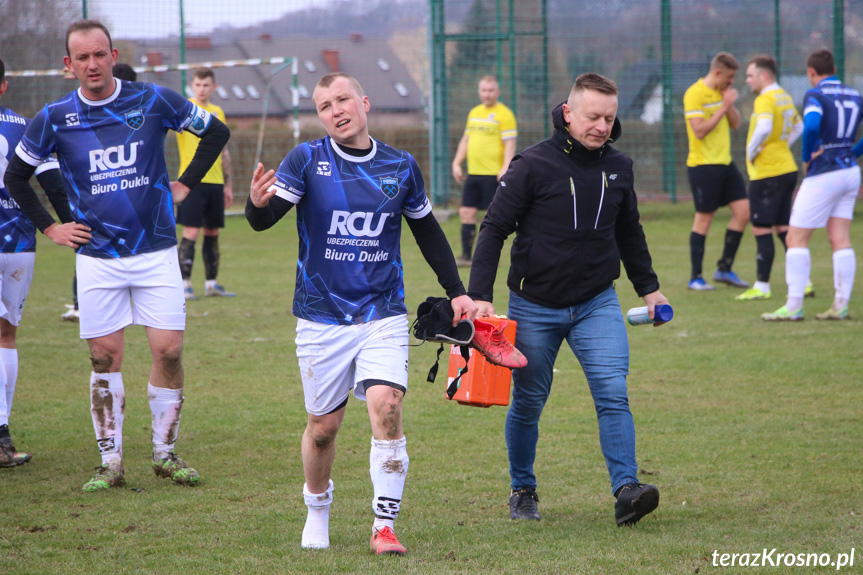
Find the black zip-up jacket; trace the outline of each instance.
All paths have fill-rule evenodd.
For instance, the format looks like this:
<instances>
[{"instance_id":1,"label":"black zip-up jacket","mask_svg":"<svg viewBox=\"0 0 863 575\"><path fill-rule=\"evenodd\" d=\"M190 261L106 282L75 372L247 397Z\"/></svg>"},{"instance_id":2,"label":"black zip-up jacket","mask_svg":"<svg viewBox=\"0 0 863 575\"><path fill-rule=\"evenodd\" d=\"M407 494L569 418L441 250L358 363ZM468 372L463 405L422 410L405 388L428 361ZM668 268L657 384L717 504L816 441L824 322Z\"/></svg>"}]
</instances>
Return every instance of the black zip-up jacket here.
<instances>
[{"instance_id":1,"label":"black zip-up jacket","mask_svg":"<svg viewBox=\"0 0 863 575\"><path fill-rule=\"evenodd\" d=\"M481 227L473 259L468 294L473 299L492 301L494 283L503 242L513 232L517 233L511 251L511 266L507 282L511 290L531 302L553 308L562 308L587 302L608 288L619 277L621 259L639 297L659 290L638 212L631 159L608 145L619 138L621 131L619 120L615 119L610 140L601 148L590 152L570 136L564 121L561 104L551 112L555 131L552 137L528 148L514 157L500 184Z\"/></svg>"}]
</instances>

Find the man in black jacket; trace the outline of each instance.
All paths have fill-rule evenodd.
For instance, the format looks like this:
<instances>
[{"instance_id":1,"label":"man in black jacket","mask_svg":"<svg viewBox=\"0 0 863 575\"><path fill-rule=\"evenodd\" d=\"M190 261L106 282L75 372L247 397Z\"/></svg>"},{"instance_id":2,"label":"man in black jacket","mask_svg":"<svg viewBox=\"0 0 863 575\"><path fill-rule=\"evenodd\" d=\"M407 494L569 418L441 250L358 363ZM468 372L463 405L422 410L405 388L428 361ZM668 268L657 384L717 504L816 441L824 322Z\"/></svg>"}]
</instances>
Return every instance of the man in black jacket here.
<instances>
[{"instance_id":1,"label":"man in black jacket","mask_svg":"<svg viewBox=\"0 0 863 575\"><path fill-rule=\"evenodd\" d=\"M467 292L479 306L478 317L494 314L493 287L503 241L516 231L511 253L509 317L519 323L515 345L528 359L527 367L513 371L513 401L505 424L511 476L510 516L514 519L540 519L534 471L539 418L551 389L554 362L563 340L567 341L583 367L597 410L601 448L610 474L617 525L633 524L659 505L658 488L638 483L633 419L629 408L626 385L629 357L627 336L613 281L619 277L621 259L638 295L644 299L652 319L655 306L669 303L660 291L638 215L631 159L607 145L619 137L617 88L613 81L591 72L578 77L567 101L553 110L554 136L516 155L502 181L480 230Z\"/></svg>"}]
</instances>

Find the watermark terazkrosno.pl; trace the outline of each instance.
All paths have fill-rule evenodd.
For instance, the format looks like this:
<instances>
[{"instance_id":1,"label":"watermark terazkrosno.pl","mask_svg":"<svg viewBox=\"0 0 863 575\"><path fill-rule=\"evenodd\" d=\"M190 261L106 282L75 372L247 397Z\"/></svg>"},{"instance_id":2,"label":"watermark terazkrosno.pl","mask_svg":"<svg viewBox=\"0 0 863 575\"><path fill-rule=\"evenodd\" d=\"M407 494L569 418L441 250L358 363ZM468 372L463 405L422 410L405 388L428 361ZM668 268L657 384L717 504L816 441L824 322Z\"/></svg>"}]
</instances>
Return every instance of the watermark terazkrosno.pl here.
<instances>
[{"instance_id":1,"label":"watermark terazkrosno.pl","mask_svg":"<svg viewBox=\"0 0 863 575\"><path fill-rule=\"evenodd\" d=\"M845 567L854 567L855 549L851 549L849 553L838 553L834 555L827 553L783 553L774 548L770 549L765 548L758 552L732 553L720 553L717 549L712 552L712 566L717 567L752 567L756 568L763 567L829 567L838 571Z\"/></svg>"}]
</instances>

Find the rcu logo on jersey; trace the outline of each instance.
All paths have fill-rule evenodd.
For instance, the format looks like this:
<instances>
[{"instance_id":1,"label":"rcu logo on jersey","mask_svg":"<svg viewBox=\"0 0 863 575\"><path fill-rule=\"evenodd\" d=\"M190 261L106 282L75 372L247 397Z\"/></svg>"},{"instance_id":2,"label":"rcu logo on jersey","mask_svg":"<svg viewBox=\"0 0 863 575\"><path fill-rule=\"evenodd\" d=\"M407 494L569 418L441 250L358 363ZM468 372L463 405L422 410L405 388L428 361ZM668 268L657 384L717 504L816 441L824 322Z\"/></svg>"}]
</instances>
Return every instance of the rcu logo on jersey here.
<instances>
[{"instance_id":1,"label":"rcu logo on jersey","mask_svg":"<svg viewBox=\"0 0 863 575\"><path fill-rule=\"evenodd\" d=\"M398 195L400 182L398 178L394 177L380 177L380 189L388 199L394 199Z\"/></svg>"},{"instance_id":2,"label":"rcu logo on jersey","mask_svg":"<svg viewBox=\"0 0 863 575\"><path fill-rule=\"evenodd\" d=\"M144 125L145 117L142 110L138 109L125 114L125 119L126 125L130 128L134 130L138 130Z\"/></svg>"},{"instance_id":3,"label":"rcu logo on jersey","mask_svg":"<svg viewBox=\"0 0 863 575\"><path fill-rule=\"evenodd\" d=\"M378 237L384 228L385 220L393 214L389 213L357 212L353 213L345 211L334 210L332 214L331 224L328 234L333 235L337 234L342 236L365 237ZM375 216L379 217L375 224Z\"/></svg>"},{"instance_id":4,"label":"rcu logo on jersey","mask_svg":"<svg viewBox=\"0 0 863 575\"><path fill-rule=\"evenodd\" d=\"M131 142L128 151L125 144L100 150L90 150L89 154L90 164L90 173L103 172L109 170L114 170L119 168L132 166L136 162L137 156L137 146L144 142Z\"/></svg>"}]
</instances>

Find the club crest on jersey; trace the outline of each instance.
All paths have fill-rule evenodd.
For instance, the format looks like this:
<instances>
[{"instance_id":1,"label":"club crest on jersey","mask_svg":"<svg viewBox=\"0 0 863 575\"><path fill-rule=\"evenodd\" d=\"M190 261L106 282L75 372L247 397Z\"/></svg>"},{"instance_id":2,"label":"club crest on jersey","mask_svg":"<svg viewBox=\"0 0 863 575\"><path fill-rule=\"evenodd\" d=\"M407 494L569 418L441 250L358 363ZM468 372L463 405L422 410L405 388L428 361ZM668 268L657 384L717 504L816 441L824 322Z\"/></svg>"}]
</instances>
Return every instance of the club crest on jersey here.
<instances>
[{"instance_id":1,"label":"club crest on jersey","mask_svg":"<svg viewBox=\"0 0 863 575\"><path fill-rule=\"evenodd\" d=\"M399 179L395 177L381 177L380 189L385 196L390 199L394 199L398 195L399 189Z\"/></svg>"},{"instance_id":2,"label":"club crest on jersey","mask_svg":"<svg viewBox=\"0 0 863 575\"><path fill-rule=\"evenodd\" d=\"M145 118L142 110L140 109L129 112L125 114L125 122L128 127L134 130L138 130L143 126Z\"/></svg>"},{"instance_id":3,"label":"club crest on jersey","mask_svg":"<svg viewBox=\"0 0 863 575\"><path fill-rule=\"evenodd\" d=\"M319 161L317 167L317 175L327 176L331 176L332 170L330 163L326 161Z\"/></svg>"}]
</instances>

